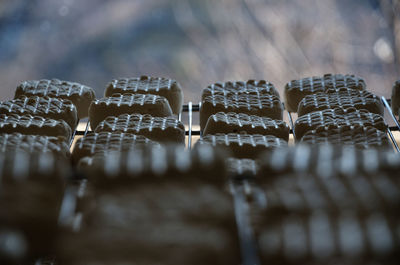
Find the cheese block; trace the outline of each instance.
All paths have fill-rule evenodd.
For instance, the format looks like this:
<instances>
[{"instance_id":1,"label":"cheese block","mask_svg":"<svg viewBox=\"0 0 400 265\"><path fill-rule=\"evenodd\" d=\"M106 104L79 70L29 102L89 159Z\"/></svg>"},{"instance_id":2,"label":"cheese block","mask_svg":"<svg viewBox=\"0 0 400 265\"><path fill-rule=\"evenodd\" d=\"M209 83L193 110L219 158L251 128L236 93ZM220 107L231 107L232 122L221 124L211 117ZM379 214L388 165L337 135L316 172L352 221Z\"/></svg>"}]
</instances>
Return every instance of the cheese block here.
<instances>
[{"instance_id":1,"label":"cheese block","mask_svg":"<svg viewBox=\"0 0 400 265\"><path fill-rule=\"evenodd\" d=\"M190 151L186 150L180 145L168 145L162 146L158 145L144 145L134 149L112 152L100 152L91 158L83 160L80 166L83 170L88 172L87 176L99 185L105 184L109 182L122 183L133 181L133 182L152 181L167 181L175 179L190 181L209 181L221 185L225 184L226 176L226 171L223 160L225 153L214 149L210 146L202 146L195 150Z\"/></svg>"},{"instance_id":2,"label":"cheese block","mask_svg":"<svg viewBox=\"0 0 400 265\"><path fill-rule=\"evenodd\" d=\"M351 211L361 215L370 212L380 211L393 214L400 209L399 204L400 190L398 186L399 182L382 172L377 176L366 175L360 172L354 174L348 175L344 172L326 177L326 175L321 176L310 173L295 173L290 173L277 175L261 186L266 196L268 203L268 208L264 214L271 216L271 218L298 213L299 214L308 214L318 211L325 211L334 214L343 211ZM334 165L340 165L340 163L331 163ZM385 192L391 192L391 194L385 194Z\"/></svg>"},{"instance_id":3,"label":"cheese block","mask_svg":"<svg viewBox=\"0 0 400 265\"><path fill-rule=\"evenodd\" d=\"M400 205L400 183L397 176L400 168L400 155L394 152L373 149L361 150L353 147L328 145L307 145L299 144L294 147L275 149L262 155L259 160L260 167L257 177L259 186L264 192L266 204L263 208L255 204L251 205L252 221L256 234L261 260L280 264L315 264L337 262L341 264L354 264L355 259L360 264L371 262L378 264L395 264L393 259L397 249L396 241L398 236L394 233L399 224L398 213ZM297 244L292 244L291 240L296 240Z\"/></svg>"},{"instance_id":4,"label":"cheese block","mask_svg":"<svg viewBox=\"0 0 400 265\"><path fill-rule=\"evenodd\" d=\"M320 126L313 130L309 131L301 138L301 142L309 144L315 144L328 143L340 145L348 145L363 149L376 148L393 148L387 136L386 132L382 131L370 126L366 127L362 127L358 125L345 125L341 126L335 125L329 125L327 126Z\"/></svg>"},{"instance_id":5,"label":"cheese block","mask_svg":"<svg viewBox=\"0 0 400 265\"><path fill-rule=\"evenodd\" d=\"M15 92L15 98L18 98L22 96L41 96L39 97L47 96L57 98L67 99L71 101L76 107L79 120L88 116L88 109L91 101L95 99L95 94L93 89L87 86L77 83L68 81L64 81L57 79L42 79L40 80L30 80L21 82L18 86Z\"/></svg>"},{"instance_id":6,"label":"cheese block","mask_svg":"<svg viewBox=\"0 0 400 265\"><path fill-rule=\"evenodd\" d=\"M249 80L245 82L243 81L230 81L222 83L220 82L213 84L209 85L206 89L203 90L202 95L202 101L208 96L220 95L225 96L230 96L244 94L267 95L273 95L279 98L280 96L278 92L273 84L267 81L263 80L255 81L257 80Z\"/></svg>"},{"instance_id":7,"label":"cheese block","mask_svg":"<svg viewBox=\"0 0 400 265\"><path fill-rule=\"evenodd\" d=\"M173 117L156 117L146 114L123 114L116 117L114 116L109 116L96 127L95 132L117 132L130 133L138 135L142 135L154 141L163 142L185 143L185 128L182 122Z\"/></svg>"},{"instance_id":8,"label":"cheese block","mask_svg":"<svg viewBox=\"0 0 400 265\"><path fill-rule=\"evenodd\" d=\"M337 108L335 109L327 109L319 111L310 112L302 116L297 119L294 125L295 134L298 141L303 137L305 133L314 129L320 126L328 126L333 125L338 126L342 126L346 125L351 126L360 125L358 126L365 127L370 126L385 132L388 127L382 116L374 113L369 112L363 109L359 110L353 108L347 109L341 109Z\"/></svg>"},{"instance_id":9,"label":"cheese block","mask_svg":"<svg viewBox=\"0 0 400 265\"><path fill-rule=\"evenodd\" d=\"M75 106L70 100L45 96L44 97L34 96L29 97L25 96L18 97L20 98L7 101L0 102L0 114L4 114L8 115L13 114L23 115L27 114L35 116L41 116L47 119L62 120L66 122L70 126L71 130L75 130L77 125L78 121L77 111Z\"/></svg>"},{"instance_id":10,"label":"cheese block","mask_svg":"<svg viewBox=\"0 0 400 265\"><path fill-rule=\"evenodd\" d=\"M209 117L214 114L221 112L230 113L228 112L242 113L264 117L268 117L272 119L278 119L282 120L283 114L283 107L278 97L267 94L245 94L235 94L231 96L227 95L213 95L205 97L202 103L200 111L200 124L201 130L204 130Z\"/></svg>"},{"instance_id":11,"label":"cheese block","mask_svg":"<svg viewBox=\"0 0 400 265\"><path fill-rule=\"evenodd\" d=\"M380 212L375 212L364 215L358 215L350 211L343 211L335 215L322 211L317 211L308 215L296 214L286 215L278 220L272 221L265 218L264 224L260 229L257 239L261 262L263 264L271 263L276 264L377 264L396 264L398 256L397 247L398 236L396 232L399 222L396 217Z\"/></svg>"},{"instance_id":12,"label":"cheese block","mask_svg":"<svg viewBox=\"0 0 400 265\"><path fill-rule=\"evenodd\" d=\"M310 95L304 97L299 104L298 109L298 117L314 111L318 111L328 109L342 108L343 109L353 108L358 109L364 109L370 112L378 114L383 116L384 110L383 105L378 97L374 96L370 96L366 97L355 95L350 96L339 92L337 93L318 93Z\"/></svg>"},{"instance_id":13,"label":"cheese block","mask_svg":"<svg viewBox=\"0 0 400 265\"><path fill-rule=\"evenodd\" d=\"M288 141L289 135L289 128L285 121L279 120L274 120L270 118L244 114L245 113L236 113L232 112L226 113L222 112L218 112L218 113L211 115L208 120L203 132L203 135L221 133L240 133L244 132L250 134L273 135Z\"/></svg>"},{"instance_id":14,"label":"cheese block","mask_svg":"<svg viewBox=\"0 0 400 265\"><path fill-rule=\"evenodd\" d=\"M61 264L87 264L91 262L98 264L115 264L125 262L129 265L133 260L141 264L189 264L200 265L205 263L220 264L234 264L240 262L239 247L236 230L232 199L230 193L225 190L227 178L224 160L226 154L207 145L195 150L187 150L181 145L173 145L153 146L148 145L126 151L98 153L91 158L82 159L78 167L85 172L88 180L95 188L95 208L89 213L85 212L81 232L61 237L57 256ZM114 217L123 215L123 219Z\"/></svg>"},{"instance_id":15,"label":"cheese block","mask_svg":"<svg viewBox=\"0 0 400 265\"><path fill-rule=\"evenodd\" d=\"M214 147L224 148L232 153L232 157L241 158L255 159L258 155L264 151L276 148L283 147L287 146L287 142L280 138L270 135L248 134L224 134L216 133L218 134L204 136L196 143L196 147L199 147L203 145L210 145Z\"/></svg>"},{"instance_id":16,"label":"cheese block","mask_svg":"<svg viewBox=\"0 0 400 265\"><path fill-rule=\"evenodd\" d=\"M285 85L285 105L286 109L290 112L297 112L299 103L305 96L314 94L324 92L328 89L337 89L346 88L360 90L364 90L366 86L364 79L360 77L353 75L345 74L347 75L339 74L326 74L323 76L318 76L308 77L296 80L291 81Z\"/></svg>"},{"instance_id":17,"label":"cheese block","mask_svg":"<svg viewBox=\"0 0 400 265\"><path fill-rule=\"evenodd\" d=\"M78 166L86 172L89 181L95 188L94 204L95 208L89 212L83 212L84 217L80 233L66 235L61 238L57 255L59 262L63 264L88 264L92 262L98 264L131 264L133 260L142 264L222 264L233 264L240 263L239 247L231 195L224 187L226 180L225 155L217 150L206 146L190 151L179 145L167 145L162 147L146 146L128 151L97 154L92 158L83 158ZM123 215L123 219L115 217Z\"/></svg>"},{"instance_id":18,"label":"cheese block","mask_svg":"<svg viewBox=\"0 0 400 265\"><path fill-rule=\"evenodd\" d=\"M115 79L110 82L107 87L105 91L105 97L109 97L116 93L123 94L127 93L130 94L152 94L164 97L168 100L170 106L173 113L177 115L181 112L183 101L183 94L182 89L179 83L175 80L167 78L159 77L143 76L135 78L125 78Z\"/></svg>"},{"instance_id":19,"label":"cheese block","mask_svg":"<svg viewBox=\"0 0 400 265\"><path fill-rule=\"evenodd\" d=\"M0 152L0 180L1 184L0 201L0 222L2 225L2 232L5 227L20 231L19 237L11 237L12 241L7 247L6 251L13 249L15 255L23 255L24 263L54 253L55 241L59 233L58 219L64 192L65 184L67 178L71 177L71 169L68 161L60 155L55 155L49 152L40 152L21 150L11 150L7 152Z\"/></svg>"},{"instance_id":20,"label":"cheese block","mask_svg":"<svg viewBox=\"0 0 400 265\"><path fill-rule=\"evenodd\" d=\"M47 119L40 116L34 116L27 114L23 115L11 114L0 114L0 133L19 133L29 135L38 135L47 136L64 137L65 142L66 141L70 140L72 134L71 129L67 123L62 120Z\"/></svg>"},{"instance_id":21,"label":"cheese block","mask_svg":"<svg viewBox=\"0 0 400 265\"><path fill-rule=\"evenodd\" d=\"M121 151L126 149L130 149L136 147L140 145L158 145L158 144L141 135L137 135L128 133L110 132L102 132L96 133L92 132L78 139L74 146L72 153L72 161L75 163L79 162L80 159L87 156L92 156L99 152Z\"/></svg>"},{"instance_id":22,"label":"cheese block","mask_svg":"<svg viewBox=\"0 0 400 265\"><path fill-rule=\"evenodd\" d=\"M29 152L49 152L60 155L64 157L69 157L70 153L69 148L65 141L65 138L61 137L55 137L39 135L26 135L18 133L5 134L0 134L0 152L8 153L12 150L21 150Z\"/></svg>"},{"instance_id":23,"label":"cheese block","mask_svg":"<svg viewBox=\"0 0 400 265\"><path fill-rule=\"evenodd\" d=\"M172 116L172 111L166 98L150 94L114 94L110 97L94 100L89 107L89 119L91 128L95 130L99 123L110 116L118 116L122 114L131 114L136 113L145 114L149 114L153 116L164 117Z\"/></svg>"},{"instance_id":24,"label":"cheese block","mask_svg":"<svg viewBox=\"0 0 400 265\"><path fill-rule=\"evenodd\" d=\"M260 182L274 181L274 177L279 177L286 174L311 175L327 178L340 175L351 177L357 175L361 175L373 178L382 173L386 174L391 177L396 177L398 169L400 171L400 154L396 153L391 150L373 149L360 149L353 146L346 146L327 144L310 145L304 143L300 143L293 147L274 149L259 156L258 160L260 167L258 178Z\"/></svg>"}]
</instances>

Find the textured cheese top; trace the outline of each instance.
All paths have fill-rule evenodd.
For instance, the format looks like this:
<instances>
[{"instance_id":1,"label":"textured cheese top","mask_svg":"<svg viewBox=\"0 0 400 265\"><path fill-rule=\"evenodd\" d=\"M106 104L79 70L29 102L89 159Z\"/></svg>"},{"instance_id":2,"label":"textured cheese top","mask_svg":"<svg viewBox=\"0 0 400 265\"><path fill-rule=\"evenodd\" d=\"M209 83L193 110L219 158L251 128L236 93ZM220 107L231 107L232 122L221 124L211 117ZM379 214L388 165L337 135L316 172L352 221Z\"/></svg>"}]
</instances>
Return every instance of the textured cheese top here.
<instances>
[{"instance_id":1,"label":"textured cheese top","mask_svg":"<svg viewBox=\"0 0 400 265\"><path fill-rule=\"evenodd\" d=\"M399 182L381 173L377 176L367 177L361 174L356 175L341 177L337 175L326 178L313 175L297 174L293 173L279 176L262 186L265 192L268 201L269 213L272 217L276 213L308 213L318 210L323 210L335 213L339 211L348 210L360 213L364 213L378 210L390 212L394 212L399 210L400 196L400 191Z\"/></svg>"},{"instance_id":2,"label":"textured cheese top","mask_svg":"<svg viewBox=\"0 0 400 265\"><path fill-rule=\"evenodd\" d=\"M37 135L26 135L18 133L13 133L11 134L0 134L0 152L8 152L12 150L22 150L28 152L51 152L59 154L66 156L69 156L69 146L65 143L65 139L60 137L53 137Z\"/></svg>"},{"instance_id":3,"label":"textured cheese top","mask_svg":"<svg viewBox=\"0 0 400 265\"><path fill-rule=\"evenodd\" d=\"M181 90L180 86L176 80L160 77L143 76L136 78L126 78L114 79L107 87L105 92L105 96L108 97L115 93L120 93L122 94L126 92L135 93L152 92L150 91L158 92L162 90L170 91L173 90Z\"/></svg>"},{"instance_id":4,"label":"textured cheese top","mask_svg":"<svg viewBox=\"0 0 400 265\"><path fill-rule=\"evenodd\" d=\"M301 116L310 112L319 110L339 108L345 109L352 108L361 109L365 109L371 112L378 114L383 115L383 106L379 99L375 97L346 96L345 94L337 93L325 94L327 93L317 93L312 95L308 95L303 98L299 104L298 115Z\"/></svg>"},{"instance_id":5,"label":"textured cheese top","mask_svg":"<svg viewBox=\"0 0 400 265\"><path fill-rule=\"evenodd\" d=\"M395 176L400 168L400 154L396 153L391 150L386 151L379 149L358 149L353 146L343 146L327 144L313 145L299 144L294 147L274 149L271 151L263 153L259 158L259 163L261 167L259 176L261 181L265 181L272 180L271 176L279 176L288 173L296 173L300 175L304 175L313 174L320 177L329 177L337 175L351 176L358 175L368 175L374 177L380 173L384 172L391 176Z\"/></svg>"},{"instance_id":6,"label":"textured cheese top","mask_svg":"<svg viewBox=\"0 0 400 265\"><path fill-rule=\"evenodd\" d=\"M370 126L378 129L384 131L387 129L387 125L382 116L374 113L369 112L363 109L362 110L352 109L340 109L327 109L320 111L311 112L299 117L296 121L294 126L296 134L296 138L299 139L308 131L316 128L320 126L327 126L331 125L342 126L346 125L351 126L359 125L363 127L367 127Z\"/></svg>"},{"instance_id":7,"label":"textured cheese top","mask_svg":"<svg viewBox=\"0 0 400 265\"><path fill-rule=\"evenodd\" d=\"M91 159L86 159L81 163L81 167L89 172L88 176L98 184L109 182L117 183L116 179L123 181L159 181L177 179L187 181L196 179L199 180L206 180L223 185L225 181L226 173L223 160L225 156L210 146L202 146L197 149L190 151L179 145L156 146L152 145L146 145L141 147L122 152L112 152L97 154Z\"/></svg>"},{"instance_id":8,"label":"textured cheese top","mask_svg":"<svg viewBox=\"0 0 400 265\"><path fill-rule=\"evenodd\" d=\"M218 112L228 112L243 113L261 116L269 117L273 119L282 119L283 114L283 106L278 97L268 94L260 94L240 93L242 94L222 95L218 95L218 94L207 96L203 99L200 111L200 121L201 131L205 128L208 118L212 115Z\"/></svg>"},{"instance_id":9,"label":"textured cheese top","mask_svg":"<svg viewBox=\"0 0 400 265\"><path fill-rule=\"evenodd\" d=\"M59 97L64 98L83 97L87 97L93 100L94 96L93 89L87 86L78 83L53 79L49 80L45 79L40 80L30 80L22 82L17 88L15 93L15 97L17 98L22 95L31 96L48 96L57 98Z\"/></svg>"},{"instance_id":10,"label":"textured cheese top","mask_svg":"<svg viewBox=\"0 0 400 265\"><path fill-rule=\"evenodd\" d=\"M39 115L46 117L48 113L49 114L58 114L66 112L76 112L76 109L74 105L71 101L67 100L49 97L45 96L45 97L34 96L30 97L22 96L20 98L8 101L0 102L0 110L4 113L14 113L21 114L23 113Z\"/></svg>"},{"instance_id":11,"label":"textured cheese top","mask_svg":"<svg viewBox=\"0 0 400 265\"><path fill-rule=\"evenodd\" d=\"M172 116L172 111L166 98L157 95L149 94L114 94L110 97L94 100L89 109L89 116L92 128L94 131L98 124L109 116L117 116L123 114L133 114L131 113L149 114L160 117L165 117Z\"/></svg>"},{"instance_id":12,"label":"textured cheese top","mask_svg":"<svg viewBox=\"0 0 400 265\"><path fill-rule=\"evenodd\" d=\"M234 112L239 113L241 112L249 114L255 114L261 116L267 116L274 119L282 119L282 115L283 107L281 101L276 96L270 95L241 94L241 95L236 94L231 97L220 95L206 96L202 103L201 114L213 108L222 110L225 112Z\"/></svg>"},{"instance_id":13,"label":"textured cheese top","mask_svg":"<svg viewBox=\"0 0 400 265\"><path fill-rule=\"evenodd\" d=\"M105 91L105 96L107 97L111 96L116 93L125 94L137 94L135 93L144 94L153 94L165 97L167 99L174 114L179 114L182 108L183 96L182 89L179 83L173 79L158 77L142 76L138 78L126 78L116 79L109 83Z\"/></svg>"},{"instance_id":14,"label":"textured cheese top","mask_svg":"<svg viewBox=\"0 0 400 265\"><path fill-rule=\"evenodd\" d=\"M386 133L373 127L362 127L358 125L350 126L346 125L342 126L331 125L327 126L322 126L318 127L314 130L307 132L301 139L301 141L310 144L316 144L327 143L345 145L349 145L364 149L373 148L391 148L391 145L387 136Z\"/></svg>"},{"instance_id":15,"label":"textured cheese top","mask_svg":"<svg viewBox=\"0 0 400 265\"><path fill-rule=\"evenodd\" d=\"M17 132L25 134L35 134L57 136L63 136L68 141L71 137L71 128L62 120L56 120L52 119L44 118L40 116L24 115L10 114L8 115L4 114L0 114L0 131L4 133L8 133Z\"/></svg>"},{"instance_id":16,"label":"textured cheese top","mask_svg":"<svg viewBox=\"0 0 400 265\"><path fill-rule=\"evenodd\" d=\"M111 116L107 118L98 125L95 131L98 132L102 131L123 132L136 133L142 130L146 130L151 131L155 129L159 129L164 131L168 128L178 129L184 132L185 128L182 122L172 117L154 117L150 115L146 114L122 114L117 117Z\"/></svg>"},{"instance_id":17,"label":"textured cheese top","mask_svg":"<svg viewBox=\"0 0 400 265\"><path fill-rule=\"evenodd\" d=\"M272 179L262 186L267 197L269 214L273 216L279 212L282 214L289 213L308 213L318 210L324 210L334 213L346 210L363 213L380 210L390 212L399 211L400 195L400 190L399 181L394 178L389 177L382 172L374 176L369 176L359 173L349 175L343 174L339 174L328 177L317 176L313 174L292 173L280 175Z\"/></svg>"},{"instance_id":18,"label":"textured cheese top","mask_svg":"<svg viewBox=\"0 0 400 265\"><path fill-rule=\"evenodd\" d=\"M288 128L288 125L284 121L280 120L276 120L266 117L262 117L254 115L248 115L244 113L237 113L231 112L227 113L219 112L211 116L211 119L215 122L223 122L232 125L242 127L246 126L250 126L254 128L257 127L261 127L265 129L274 128L278 129L279 128Z\"/></svg>"},{"instance_id":19,"label":"textured cheese top","mask_svg":"<svg viewBox=\"0 0 400 265\"><path fill-rule=\"evenodd\" d=\"M0 152L0 183L1 181L0 190L3 185L22 182L28 180L44 180L48 183L52 183L54 182L61 183L65 181L67 177L70 177L70 168L68 162L60 157L48 152L28 152L21 150L11 150L8 152Z\"/></svg>"},{"instance_id":20,"label":"textured cheese top","mask_svg":"<svg viewBox=\"0 0 400 265\"><path fill-rule=\"evenodd\" d=\"M91 102L95 97L95 94L92 88L83 85L78 83L66 81L63 81L56 79L49 80L45 79L40 80L31 80L22 82L17 88L15 94L15 98L18 98L22 96L40 96L42 97L47 96L57 98L61 98L71 100L77 108L79 118L85 118L88 114L88 109Z\"/></svg>"},{"instance_id":21,"label":"textured cheese top","mask_svg":"<svg viewBox=\"0 0 400 265\"><path fill-rule=\"evenodd\" d=\"M238 133L242 131L245 131L250 134L256 133L257 134L273 134L278 137L288 140L289 131L289 127L284 121L280 120L275 120L267 117L263 117L254 115L248 115L244 113L237 113L231 112L227 113L223 112L218 112L218 113L211 115L207 124L203 132L203 135L209 134L220 133L227 133L232 132L227 130L234 130Z\"/></svg>"},{"instance_id":22,"label":"textured cheese top","mask_svg":"<svg viewBox=\"0 0 400 265\"><path fill-rule=\"evenodd\" d=\"M117 106L128 105L126 106L141 105L149 104L153 105L155 104L166 103L166 98L155 95L149 94L122 94L116 93L109 97L94 100L91 104L98 105L110 105Z\"/></svg>"},{"instance_id":23,"label":"textured cheese top","mask_svg":"<svg viewBox=\"0 0 400 265\"><path fill-rule=\"evenodd\" d=\"M201 144L207 143L213 146L223 145L228 147L233 144L240 146L244 146L244 145L256 147L257 146L261 146L269 148L279 147L283 146L287 146L287 142L281 139L271 135L247 134L236 134L232 133L228 134L222 134L218 133L213 135L207 135L202 138L198 141L200 145Z\"/></svg>"},{"instance_id":24,"label":"textured cheese top","mask_svg":"<svg viewBox=\"0 0 400 265\"><path fill-rule=\"evenodd\" d=\"M343 211L335 216L323 211L316 211L309 215L288 215L274 222L266 220L258 236L258 243L262 262L272 262L276 264L396 264L398 260L398 243L399 237L397 232L398 220L392 216L379 212L371 213L361 216L349 211Z\"/></svg>"},{"instance_id":25,"label":"textured cheese top","mask_svg":"<svg viewBox=\"0 0 400 265\"><path fill-rule=\"evenodd\" d=\"M246 110L259 109L267 108L268 109L278 108L282 108L280 100L275 96L266 94L266 95L242 94L234 94L233 96L229 96L219 95L209 96L205 97L204 102L211 102L214 107L219 104L223 105L225 109L234 108L238 109L242 108Z\"/></svg>"},{"instance_id":26,"label":"textured cheese top","mask_svg":"<svg viewBox=\"0 0 400 265\"><path fill-rule=\"evenodd\" d=\"M324 91L325 93L330 94L340 94L341 96L358 97L370 98L379 99L379 97L372 93L368 91L364 90L351 89L346 87L343 87L339 88L329 88Z\"/></svg>"},{"instance_id":27,"label":"textured cheese top","mask_svg":"<svg viewBox=\"0 0 400 265\"><path fill-rule=\"evenodd\" d=\"M160 142L166 142L185 143L185 127L180 121L173 117L156 117L146 114L145 115L139 114L123 114L117 117L113 116L109 116L96 127L95 132L102 132L106 131L111 132L120 132L131 133L145 136L152 140Z\"/></svg>"},{"instance_id":28,"label":"textured cheese top","mask_svg":"<svg viewBox=\"0 0 400 265\"><path fill-rule=\"evenodd\" d=\"M359 77L353 75L331 74L327 74L321 77L309 77L297 80L293 80L286 84L284 91L285 97L285 104L286 109L290 112L297 112L300 101L307 95L311 95L317 93L327 92L331 93L335 91L342 90L340 91L349 90L365 90L365 83L363 79Z\"/></svg>"},{"instance_id":29,"label":"textured cheese top","mask_svg":"<svg viewBox=\"0 0 400 265\"><path fill-rule=\"evenodd\" d=\"M82 158L86 156L92 156L98 153L113 151L120 151L133 148L139 145L151 144L152 145L158 145L157 143L152 141L145 137L140 135L136 135L128 133L110 132L101 132L99 133L89 133L81 138L78 139L75 145L72 153L72 157L74 162L78 162Z\"/></svg>"},{"instance_id":30,"label":"textured cheese top","mask_svg":"<svg viewBox=\"0 0 400 265\"><path fill-rule=\"evenodd\" d=\"M287 146L287 142L280 138L276 137L272 135L248 134L236 134L232 133L226 134L217 133L212 135L206 135L199 139L196 144L196 147L204 145L210 145L214 147L218 147L230 152L227 157L244 158L256 159L259 154L267 150L275 148Z\"/></svg>"},{"instance_id":31,"label":"textured cheese top","mask_svg":"<svg viewBox=\"0 0 400 265\"><path fill-rule=\"evenodd\" d=\"M19 114L28 114L41 116L46 118L59 119L66 121L71 128L75 128L78 120L76 107L70 100L57 98L33 96L29 97L25 96L22 96L17 99L6 101L0 102L0 114L8 114L12 113Z\"/></svg>"},{"instance_id":32,"label":"textured cheese top","mask_svg":"<svg viewBox=\"0 0 400 265\"><path fill-rule=\"evenodd\" d=\"M231 96L241 94L257 94L255 95L265 94L274 95L279 98L280 97L278 92L275 88L273 84L267 81L263 80L255 81L257 80L248 80L247 82L241 81L230 81L223 83L217 83L210 85L205 89L203 90L202 97L203 101L207 96L220 95L227 96Z\"/></svg>"},{"instance_id":33,"label":"textured cheese top","mask_svg":"<svg viewBox=\"0 0 400 265\"><path fill-rule=\"evenodd\" d=\"M347 88L361 90L365 90L366 86L364 79L361 78L354 75L332 74L326 74L321 77L317 76L309 77L297 80L293 80L286 84L285 90L291 90L306 91L312 93L324 92L327 89L333 88L331 89Z\"/></svg>"}]
</instances>

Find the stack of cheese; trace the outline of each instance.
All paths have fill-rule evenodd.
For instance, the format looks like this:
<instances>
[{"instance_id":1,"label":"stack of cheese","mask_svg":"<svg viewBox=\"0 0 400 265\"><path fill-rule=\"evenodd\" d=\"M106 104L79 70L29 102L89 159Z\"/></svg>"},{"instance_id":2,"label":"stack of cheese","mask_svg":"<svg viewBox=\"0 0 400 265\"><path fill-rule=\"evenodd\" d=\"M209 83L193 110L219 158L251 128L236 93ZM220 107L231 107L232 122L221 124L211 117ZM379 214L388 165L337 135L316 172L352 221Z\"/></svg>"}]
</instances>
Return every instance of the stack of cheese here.
<instances>
[{"instance_id":1,"label":"stack of cheese","mask_svg":"<svg viewBox=\"0 0 400 265\"><path fill-rule=\"evenodd\" d=\"M389 148L390 144L386 134L387 126L383 118L384 109L380 98L365 90L366 86L363 79L353 75L327 74L321 77L311 77L298 80L293 80L286 85L285 90L286 105L289 111L294 111L298 113L298 118L295 123L294 130L297 141L313 144L327 142L344 145L354 145L360 148Z\"/></svg>"},{"instance_id":2,"label":"stack of cheese","mask_svg":"<svg viewBox=\"0 0 400 265\"><path fill-rule=\"evenodd\" d=\"M57 260L62 264L171 264L238 264L240 260L233 207L229 193L224 188L228 176L224 162L225 154L209 146L202 146L194 150L187 150L181 145L170 145L141 145L131 149L98 151L94 156L82 158L78 165L81 172L87 177L88 187L77 208L82 217L78 232L64 234L58 241Z\"/></svg>"},{"instance_id":3,"label":"stack of cheese","mask_svg":"<svg viewBox=\"0 0 400 265\"><path fill-rule=\"evenodd\" d=\"M78 140L73 151L72 158L75 163L85 156L92 156L98 152L128 149L138 145L148 144L169 143L177 143L184 144L185 138L185 129L183 124L173 116L179 114L182 108L183 95L180 85L174 80L166 78L159 78L146 76L142 76L138 78L125 78L113 80L107 87L105 91L105 97L92 102L89 109L89 117L90 125L93 131Z\"/></svg>"},{"instance_id":4,"label":"stack of cheese","mask_svg":"<svg viewBox=\"0 0 400 265\"><path fill-rule=\"evenodd\" d=\"M256 165L253 160L263 151L279 147L286 146L289 136L289 126L282 120L283 114L283 107L278 93L273 84L264 80L257 81L253 80L249 80L245 82L241 81L212 84L203 90L201 107L200 112L200 125L202 133L201 139L197 142L196 146L200 146L206 144L225 148L230 150L234 158L228 160L230 170L234 175L244 171L251 175Z\"/></svg>"},{"instance_id":5,"label":"stack of cheese","mask_svg":"<svg viewBox=\"0 0 400 265\"><path fill-rule=\"evenodd\" d=\"M253 225L255 232L262 264L398 264L400 241L400 217L399 213L400 201L400 182L398 176L400 165L400 154L380 149L361 149L349 146L342 146L325 144L312 146L299 143L296 147L277 149L264 154L260 159L260 169L257 176L257 184L265 193L266 205L261 206L253 203L251 207Z\"/></svg>"},{"instance_id":6,"label":"stack of cheese","mask_svg":"<svg viewBox=\"0 0 400 265\"><path fill-rule=\"evenodd\" d=\"M203 146L191 151L184 148L185 131L183 124L174 117L182 109L182 91L175 80L143 76L139 78L113 80L105 91L105 98L93 101L89 109L89 121L93 131L84 136L76 142L72 157L82 175L87 178L87 187L82 197L78 200L77 215L82 216L80 224L75 227L76 233L65 233L59 239L57 246L57 260L62 264L204 264L236 264L240 261L234 214L230 194L224 189L227 177L227 171L224 159L227 155L209 146Z\"/></svg>"},{"instance_id":7,"label":"stack of cheese","mask_svg":"<svg viewBox=\"0 0 400 265\"><path fill-rule=\"evenodd\" d=\"M81 84L54 79L52 80L37 80L23 82L18 86L13 100L0 102L0 202L1 206L0 223L1 227L0 236L2 244L0 250L0 258L1 264L20 264L53 253L58 224L58 218L64 193L65 180L72 175L69 160L69 142L77 125L78 119L87 116L89 104L94 98L94 93L92 89Z\"/></svg>"}]
</instances>

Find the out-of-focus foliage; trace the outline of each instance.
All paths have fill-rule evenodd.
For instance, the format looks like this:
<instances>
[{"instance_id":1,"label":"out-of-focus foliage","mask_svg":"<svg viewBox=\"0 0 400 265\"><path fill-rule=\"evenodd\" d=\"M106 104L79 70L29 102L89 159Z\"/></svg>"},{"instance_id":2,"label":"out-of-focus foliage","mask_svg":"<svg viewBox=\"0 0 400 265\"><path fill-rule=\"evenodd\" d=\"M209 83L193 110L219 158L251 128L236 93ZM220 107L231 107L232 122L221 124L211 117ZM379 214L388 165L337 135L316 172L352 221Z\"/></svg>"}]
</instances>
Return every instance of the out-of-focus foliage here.
<instances>
[{"instance_id":1,"label":"out-of-focus foliage","mask_svg":"<svg viewBox=\"0 0 400 265\"><path fill-rule=\"evenodd\" d=\"M370 89L378 94L387 96L394 81L400 77L400 5L398 0L230 0L175 0L171 1L151 0L84 0L15 0L0 2L0 70L1 98L12 97L14 89L19 82L26 79L57 78L81 82L95 88L98 96L102 95L106 83L113 78L148 74L176 78L185 87L185 100L199 100L200 90L210 83L229 80L266 79L272 82L282 91L284 84L292 79L329 72L358 74L365 78Z\"/></svg>"}]
</instances>

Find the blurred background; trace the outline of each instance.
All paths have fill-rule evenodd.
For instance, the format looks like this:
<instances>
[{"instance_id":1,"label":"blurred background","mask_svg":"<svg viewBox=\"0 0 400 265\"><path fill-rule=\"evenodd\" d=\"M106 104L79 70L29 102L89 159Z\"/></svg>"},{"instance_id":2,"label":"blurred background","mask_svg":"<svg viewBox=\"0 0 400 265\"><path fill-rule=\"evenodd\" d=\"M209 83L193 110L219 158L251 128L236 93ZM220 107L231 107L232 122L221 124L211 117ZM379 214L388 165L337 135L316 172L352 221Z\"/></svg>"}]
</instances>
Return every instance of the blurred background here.
<instances>
[{"instance_id":1,"label":"blurred background","mask_svg":"<svg viewBox=\"0 0 400 265\"><path fill-rule=\"evenodd\" d=\"M106 83L117 77L134 77L144 74L170 77L178 80L184 88L185 101L198 101L202 89L212 82L232 80L265 79L273 83L281 92L286 83L292 79L327 73L353 73L364 77L370 90L380 95L389 96L391 87L395 80L400 78L400 0L210 0L84 0L0 0L0 99L11 98L18 83L28 79L55 78L79 82L94 87L98 97L102 96Z\"/></svg>"}]
</instances>

